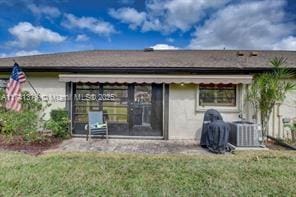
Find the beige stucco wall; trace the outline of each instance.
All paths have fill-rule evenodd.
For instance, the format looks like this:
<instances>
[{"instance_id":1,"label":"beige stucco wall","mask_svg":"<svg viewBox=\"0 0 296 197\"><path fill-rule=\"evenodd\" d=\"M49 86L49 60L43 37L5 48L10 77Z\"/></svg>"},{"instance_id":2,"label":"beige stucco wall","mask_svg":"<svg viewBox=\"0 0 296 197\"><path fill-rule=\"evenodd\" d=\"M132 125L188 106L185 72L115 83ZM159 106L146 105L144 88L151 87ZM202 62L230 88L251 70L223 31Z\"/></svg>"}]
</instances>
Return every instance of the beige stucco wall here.
<instances>
[{"instance_id":1,"label":"beige stucco wall","mask_svg":"<svg viewBox=\"0 0 296 197\"><path fill-rule=\"evenodd\" d=\"M177 84L172 84L174 85L170 85L169 102L169 126L168 133L169 139L200 139L202 125L204 113L205 110L198 110L197 103L197 98L198 85L186 85L182 86ZM282 122L283 118L294 119L296 118L296 90L295 90L288 93L286 98L284 102L280 105L279 109L275 105L274 111L271 116L269 127L269 135L282 138L290 138L291 136L290 130L284 127ZM239 101L237 110L232 110L218 109L221 113L225 121L230 121L239 120L238 116L241 114L248 120L253 121L252 116L254 113L252 107L246 100L246 96L245 96L247 87L241 85L238 97Z\"/></svg>"},{"instance_id":2,"label":"beige stucco wall","mask_svg":"<svg viewBox=\"0 0 296 197\"><path fill-rule=\"evenodd\" d=\"M46 113L45 119L49 119L49 112L53 109L61 108L65 108L66 104L65 99L60 99L65 96L66 92L65 87L66 87L65 83L61 82L59 82L58 73L26 73L28 79L36 90L41 95L44 100L48 100L48 102L52 105L46 109L44 112ZM30 92L34 95L36 95L34 91L30 86L28 82L26 82L23 86L23 90L26 90ZM0 75L0 78L9 78L9 74L8 73L4 73ZM49 98L45 97L48 96Z\"/></svg>"},{"instance_id":3,"label":"beige stucco wall","mask_svg":"<svg viewBox=\"0 0 296 197\"><path fill-rule=\"evenodd\" d=\"M46 119L49 118L49 114L52 109L63 108L67 107L66 106L66 101L62 98L66 95L65 83L61 82L59 82L58 73L29 73L28 76L28 80L29 79L32 85L36 90L39 94L40 93L44 100L48 100L51 105L50 107L46 108L45 112L46 114ZM24 88L24 90L28 90L33 94L35 93L28 83L25 83Z\"/></svg>"},{"instance_id":4,"label":"beige stucco wall","mask_svg":"<svg viewBox=\"0 0 296 197\"><path fill-rule=\"evenodd\" d=\"M186 85L171 84L169 91L169 120L168 139L195 139L199 140L201 135L201 130L203 122L204 110L197 110L196 104L197 98L196 100L197 90L197 85L190 85L184 84ZM221 113L225 121L239 120L238 116L242 110L239 109L235 110L231 109L229 110L225 109L221 109L222 113Z\"/></svg>"},{"instance_id":5,"label":"beige stucco wall","mask_svg":"<svg viewBox=\"0 0 296 197\"><path fill-rule=\"evenodd\" d=\"M285 128L282 120L285 119L296 119L296 90L294 90L289 92L288 93L286 97L286 98L283 103L282 102L279 106L275 106L272 113L269 125L269 135L279 138L291 138L291 134L290 130L286 127ZM294 83L296 83L296 80L294 80Z\"/></svg>"}]
</instances>

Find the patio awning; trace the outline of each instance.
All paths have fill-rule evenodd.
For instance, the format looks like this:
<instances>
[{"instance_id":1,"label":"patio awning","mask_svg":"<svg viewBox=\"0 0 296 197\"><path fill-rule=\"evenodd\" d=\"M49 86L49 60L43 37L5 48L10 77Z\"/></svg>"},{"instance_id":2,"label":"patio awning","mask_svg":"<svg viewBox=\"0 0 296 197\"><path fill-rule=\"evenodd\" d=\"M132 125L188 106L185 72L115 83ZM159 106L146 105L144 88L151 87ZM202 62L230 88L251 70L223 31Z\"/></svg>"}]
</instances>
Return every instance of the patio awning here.
<instances>
[{"instance_id":1,"label":"patio awning","mask_svg":"<svg viewBox=\"0 0 296 197\"><path fill-rule=\"evenodd\" d=\"M98 83L96 82L103 83L135 83L142 84L140 83L172 84L172 83L179 84L183 83L186 84L199 84L203 83L228 84L250 84L252 80L252 75L171 75L145 74L147 75L139 74L59 74L59 80L63 82L83 82Z\"/></svg>"}]
</instances>

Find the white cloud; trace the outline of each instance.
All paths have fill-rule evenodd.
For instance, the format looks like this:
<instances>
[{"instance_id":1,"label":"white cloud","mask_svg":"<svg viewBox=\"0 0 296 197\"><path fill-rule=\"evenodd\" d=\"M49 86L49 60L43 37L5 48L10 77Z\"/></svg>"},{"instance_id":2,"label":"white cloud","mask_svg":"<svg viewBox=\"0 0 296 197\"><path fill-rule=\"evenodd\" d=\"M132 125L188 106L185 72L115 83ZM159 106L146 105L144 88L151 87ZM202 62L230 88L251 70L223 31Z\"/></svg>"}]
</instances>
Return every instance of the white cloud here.
<instances>
[{"instance_id":1,"label":"white cloud","mask_svg":"<svg viewBox=\"0 0 296 197\"><path fill-rule=\"evenodd\" d=\"M108 14L118 20L129 25L130 29L139 29L144 32L149 31L157 31L166 34L170 34L176 31L186 32L195 28L195 32L192 34L193 38L187 48L198 49L276 49L295 50L296 30L296 23L286 17L286 12L287 0L261 0L243 1L221 0L146 0L146 10L140 12L133 8L125 7L117 9L111 9ZM168 39L167 42L172 42Z\"/></svg>"},{"instance_id":2,"label":"white cloud","mask_svg":"<svg viewBox=\"0 0 296 197\"><path fill-rule=\"evenodd\" d=\"M155 50L175 50L180 49L176 47L171 45L163 44L156 44L156 45L149 47L152 48Z\"/></svg>"},{"instance_id":3,"label":"white cloud","mask_svg":"<svg viewBox=\"0 0 296 197\"><path fill-rule=\"evenodd\" d=\"M28 51L20 50L22 51L17 51L15 54L15 56L30 56L34 55L43 54L41 52L37 50Z\"/></svg>"},{"instance_id":4,"label":"white cloud","mask_svg":"<svg viewBox=\"0 0 296 197\"><path fill-rule=\"evenodd\" d=\"M290 36L289 36L274 44L273 49L276 50L296 50L296 37Z\"/></svg>"},{"instance_id":5,"label":"white cloud","mask_svg":"<svg viewBox=\"0 0 296 197\"><path fill-rule=\"evenodd\" d=\"M117 10L113 9L110 9L109 11L109 15L116 19L120 20L121 22L129 24L130 29L134 29L141 25L146 19L146 14L143 12L139 12L133 8L125 7L127 8L121 8Z\"/></svg>"},{"instance_id":6,"label":"white cloud","mask_svg":"<svg viewBox=\"0 0 296 197\"><path fill-rule=\"evenodd\" d=\"M0 58L10 57L21 56L30 56L34 55L43 54L40 51L36 50L28 51L22 50L20 51L8 53L2 53L0 54Z\"/></svg>"},{"instance_id":7,"label":"white cloud","mask_svg":"<svg viewBox=\"0 0 296 197\"><path fill-rule=\"evenodd\" d=\"M175 31L180 30L184 32L192 28L193 25L202 20L205 16L207 11L217 9L225 5L230 0L209 0L211 1L201 0L152 0L147 2L147 7L149 15L148 20L144 23L143 27L143 31L148 31L152 30L165 32L166 33L170 33Z\"/></svg>"},{"instance_id":8,"label":"white cloud","mask_svg":"<svg viewBox=\"0 0 296 197\"><path fill-rule=\"evenodd\" d=\"M75 41L79 42L88 41L89 39L89 37L87 35L83 34L79 34L79 36L78 34L75 40Z\"/></svg>"},{"instance_id":9,"label":"white cloud","mask_svg":"<svg viewBox=\"0 0 296 197\"><path fill-rule=\"evenodd\" d=\"M131 28L136 28L134 27L141 26L141 31L158 31L164 33L171 33L178 30L185 32L191 29L193 25L202 20L206 15L206 11L218 9L224 5L231 0L212 0L208 1L204 0L150 0L146 2L146 12L140 12L132 8L121 8L117 10L112 10L110 13L111 16L124 22L129 24ZM127 14L123 11L127 11L130 13ZM137 16L133 19L132 16Z\"/></svg>"},{"instance_id":10,"label":"white cloud","mask_svg":"<svg viewBox=\"0 0 296 197\"><path fill-rule=\"evenodd\" d=\"M9 42L11 45L20 47L21 48L32 48L38 46L41 42L58 43L62 42L67 38L63 36L62 36L58 33L51 30L43 27L41 26L33 26L31 23L27 22L20 22L15 26L11 28L10 27L8 31L17 38L13 41Z\"/></svg>"},{"instance_id":11,"label":"white cloud","mask_svg":"<svg viewBox=\"0 0 296 197\"><path fill-rule=\"evenodd\" d=\"M102 20L97 19L93 17L77 17L72 14L65 14L65 19L62 24L64 26L70 29L75 28L81 29L85 29L94 33L100 36L106 36L108 37L112 34L116 33L116 31L113 25L109 23Z\"/></svg>"},{"instance_id":12,"label":"white cloud","mask_svg":"<svg viewBox=\"0 0 296 197\"><path fill-rule=\"evenodd\" d=\"M295 44L296 38L292 36L295 31L295 24L285 22L285 12L284 8L287 2L281 0L273 1L267 0L263 1L242 2L244 3L230 5L225 8L220 10L206 21L204 25L197 28L193 38L188 48L199 49L224 49L222 48L231 49L285 49L296 50Z\"/></svg>"},{"instance_id":13,"label":"white cloud","mask_svg":"<svg viewBox=\"0 0 296 197\"><path fill-rule=\"evenodd\" d=\"M27 6L30 11L35 15L39 16L39 17L43 15L53 17L59 17L61 14L60 10L58 8L49 6L38 6L35 4L30 4Z\"/></svg>"}]
</instances>

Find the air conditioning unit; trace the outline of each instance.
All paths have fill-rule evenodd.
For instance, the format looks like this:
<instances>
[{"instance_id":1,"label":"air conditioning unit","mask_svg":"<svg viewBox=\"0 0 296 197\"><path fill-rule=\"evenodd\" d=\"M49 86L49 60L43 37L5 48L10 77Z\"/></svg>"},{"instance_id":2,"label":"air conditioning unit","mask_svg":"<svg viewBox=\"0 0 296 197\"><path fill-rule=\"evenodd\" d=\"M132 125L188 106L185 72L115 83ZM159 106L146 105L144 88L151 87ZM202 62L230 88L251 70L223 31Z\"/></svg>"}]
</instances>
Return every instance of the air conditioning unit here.
<instances>
[{"instance_id":1,"label":"air conditioning unit","mask_svg":"<svg viewBox=\"0 0 296 197\"><path fill-rule=\"evenodd\" d=\"M261 143L262 141L262 133L260 128L258 124L250 123L252 122L242 121L238 121L236 122L230 123L230 127L231 127L229 135L229 143L230 143L235 146L240 147L258 147L262 145Z\"/></svg>"}]
</instances>

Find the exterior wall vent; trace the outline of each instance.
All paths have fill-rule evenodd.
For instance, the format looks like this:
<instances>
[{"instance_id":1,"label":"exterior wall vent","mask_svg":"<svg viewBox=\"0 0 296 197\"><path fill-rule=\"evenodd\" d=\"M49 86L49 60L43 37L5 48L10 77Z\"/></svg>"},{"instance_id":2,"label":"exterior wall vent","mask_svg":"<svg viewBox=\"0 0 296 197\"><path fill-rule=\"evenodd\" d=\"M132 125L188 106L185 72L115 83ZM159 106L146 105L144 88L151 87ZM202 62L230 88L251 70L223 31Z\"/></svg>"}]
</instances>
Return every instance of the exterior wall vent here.
<instances>
[{"instance_id":1,"label":"exterior wall vent","mask_svg":"<svg viewBox=\"0 0 296 197\"><path fill-rule=\"evenodd\" d=\"M238 51L237 54L237 56L244 56L244 53L240 51Z\"/></svg>"},{"instance_id":2,"label":"exterior wall vent","mask_svg":"<svg viewBox=\"0 0 296 197\"><path fill-rule=\"evenodd\" d=\"M258 53L256 52L252 52L251 51L250 56L258 56Z\"/></svg>"},{"instance_id":3,"label":"exterior wall vent","mask_svg":"<svg viewBox=\"0 0 296 197\"><path fill-rule=\"evenodd\" d=\"M145 47L144 52L153 52L155 50L152 48L146 48Z\"/></svg>"}]
</instances>

